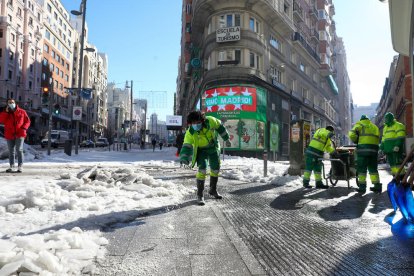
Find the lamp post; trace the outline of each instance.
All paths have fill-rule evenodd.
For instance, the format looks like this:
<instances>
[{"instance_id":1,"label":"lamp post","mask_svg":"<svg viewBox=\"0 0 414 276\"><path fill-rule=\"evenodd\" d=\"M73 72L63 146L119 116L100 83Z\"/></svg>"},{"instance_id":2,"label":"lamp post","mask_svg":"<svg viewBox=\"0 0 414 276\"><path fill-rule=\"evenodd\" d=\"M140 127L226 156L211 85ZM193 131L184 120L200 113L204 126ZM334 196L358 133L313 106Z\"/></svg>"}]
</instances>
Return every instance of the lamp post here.
<instances>
[{"instance_id":1,"label":"lamp post","mask_svg":"<svg viewBox=\"0 0 414 276\"><path fill-rule=\"evenodd\" d=\"M82 15L82 21L80 45L79 66L78 87L78 93L79 103L81 102L81 98L80 95L82 87L83 65L83 58L84 50L91 52L96 51L92 48L88 48L84 49L85 24L86 14L86 4L87 0L82 0L82 11L80 11L72 10L71 13L76 16L78 16ZM79 134L79 120L77 120L76 123L76 127L75 148L75 154L78 154Z\"/></svg>"},{"instance_id":2,"label":"lamp post","mask_svg":"<svg viewBox=\"0 0 414 276\"><path fill-rule=\"evenodd\" d=\"M133 80L131 80L130 95L131 99L130 100L130 129L129 127L130 133L130 149L132 149L132 122L133 114L132 116L133 110Z\"/></svg>"}]
</instances>

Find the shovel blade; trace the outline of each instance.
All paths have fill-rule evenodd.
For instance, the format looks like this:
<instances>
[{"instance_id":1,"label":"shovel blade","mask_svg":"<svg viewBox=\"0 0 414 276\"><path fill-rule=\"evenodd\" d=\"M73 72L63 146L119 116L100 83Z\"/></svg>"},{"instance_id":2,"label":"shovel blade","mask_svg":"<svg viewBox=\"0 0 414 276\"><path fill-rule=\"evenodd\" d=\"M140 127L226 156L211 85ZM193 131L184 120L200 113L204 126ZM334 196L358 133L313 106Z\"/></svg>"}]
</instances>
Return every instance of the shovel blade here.
<instances>
[{"instance_id":1,"label":"shovel blade","mask_svg":"<svg viewBox=\"0 0 414 276\"><path fill-rule=\"evenodd\" d=\"M394 179L389 183L388 184L387 189L387 193L391 203L394 210L395 212L398 208L398 207L395 194L396 186L396 180Z\"/></svg>"},{"instance_id":2,"label":"shovel blade","mask_svg":"<svg viewBox=\"0 0 414 276\"><path fill-rule=\"evenodd\" d=\"M406 190L404 186L400 184L396 186L395 194L396 196L396 201L399 208L405 221L410 221L410 216L407 209L407 197Z\"/></svg>"},{"instance_id":3,"label":"shovel blade","mask_svg":"<svg viewBox=\"0 0 414 276\"><path fill-rule=\"evenodd\" d=\"M411 223L413 220L414 222L414 202L413 193L410 187L408 186L406 187L405 188L405 198L406 208L410 218Z\"/></svg>"}]
</instances>

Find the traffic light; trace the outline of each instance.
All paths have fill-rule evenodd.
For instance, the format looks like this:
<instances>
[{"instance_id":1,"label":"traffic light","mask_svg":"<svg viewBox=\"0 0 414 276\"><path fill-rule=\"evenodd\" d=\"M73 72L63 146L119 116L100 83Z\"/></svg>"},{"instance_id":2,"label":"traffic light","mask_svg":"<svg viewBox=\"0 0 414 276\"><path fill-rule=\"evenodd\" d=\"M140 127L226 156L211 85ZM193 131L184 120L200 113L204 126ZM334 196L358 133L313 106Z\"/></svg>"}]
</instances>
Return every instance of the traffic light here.
<instances>
[{"instance_id":1,"label":"traffic light","mask_svg":"<svg viewBox=\"0 0 414 276\"><path fill-rule=\"evenodd\" d=\"M48 104L49 100L49 88L47 87L42 87L42 103L44 104Z\"/></svg>"},{"instance_id":2,"label":"traffic light","mask_svg":"<svg viewBox=\"0 0 414 276\"><path fill-rule=\"evenodd\" d=\"M54 107L54 114L59 115L60 113L60 108L61 108L59 104L55 104Z\"/></svg>"}]
</instances>

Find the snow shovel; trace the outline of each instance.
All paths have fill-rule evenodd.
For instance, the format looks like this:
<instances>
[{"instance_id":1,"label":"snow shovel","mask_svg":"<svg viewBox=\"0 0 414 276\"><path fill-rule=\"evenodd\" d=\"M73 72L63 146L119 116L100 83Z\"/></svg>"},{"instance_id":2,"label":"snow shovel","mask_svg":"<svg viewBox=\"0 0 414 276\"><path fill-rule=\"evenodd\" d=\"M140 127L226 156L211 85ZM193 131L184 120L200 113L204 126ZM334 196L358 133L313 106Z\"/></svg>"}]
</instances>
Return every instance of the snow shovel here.
<instances>
[{"instance_id":1,"label":"snow shovel","mask_svg":"<svg viewBox=\"0 0 414 276\"><path fill-rule=\"evenodd\" d=\"M394 210L395 211L398 209L399 205L397 202L397 196L396 192L397 188L397 185L401 183L400 178L400 174L402 170L408 161L409 160L410 160L414 153L414 148L406 157L400 167L395 176L389 184L388 182L387 189L387 193L388 195ZM402 179L402 183L406 183L409 175L410 175L414 168L414 162L412 162L412 163L406 172L404 178ZM400 195L401 193L403 191L400 191Z\"/></svg>"}]
</instances>

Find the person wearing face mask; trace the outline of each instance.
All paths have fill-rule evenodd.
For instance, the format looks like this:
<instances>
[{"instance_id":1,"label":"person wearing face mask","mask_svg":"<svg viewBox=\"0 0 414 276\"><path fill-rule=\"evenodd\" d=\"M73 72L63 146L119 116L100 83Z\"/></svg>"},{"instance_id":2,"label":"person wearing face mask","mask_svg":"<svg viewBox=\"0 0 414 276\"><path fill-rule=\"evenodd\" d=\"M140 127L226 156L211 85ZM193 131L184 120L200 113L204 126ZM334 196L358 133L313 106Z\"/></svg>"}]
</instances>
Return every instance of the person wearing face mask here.
<instances>
[{"instance_id":1,"label":"person wearing face mask","mask_svg":"<svg viewBox=\"0 0 414 276\"><path fill-rule=\"evenodd\" d=\"M403 161L404 145L406 134L406 130L405 125L397 121L394 116L392 112L387 112L384 119L385 125L383 131L382 140L379 148L383 151L387 158L387 162L389 163L391 170L392 175L395 176L397 172ZM405 173L404 168L401 172L401 175Z\"/></svg>"},{"instance_id":2,"label":"person wearing face mask","mask_svg":"<svg viewBox=\"0 0 414 276\"><path fill-rule=\"evenodd\" d=\"M184 136L184 140L180 154L180 164L190 165L190 158L192 158L191 168L197 163L198 167L198 172L196 173L197 187L197 196L199 205L204 205L205 203L203 193L206 176L207 160L210 165L210 187L209 194L216 199L222 199L222 197L217 191L217 185L220 166L220 161L219 157L220 151L220 146L218 140L218 135L220 135L226 143L226 147L231 147L231 143L229 139L229 135L226 129L223 125L220 120L210 116L205 116L201 111L191 111L187 117L187 123L189 126Z\"/></svg>"},{"instance_id":3,"label":"person wearing face mask","mask_svg":"<svg viewBox=\"0 0 414 276\"><path fill-rule=\"evenodd\" d=\"M30 126L30 120L25 110L24 110L17 106L14 99L10 98L7 101L7 105L4 110L5 111L0 112L0 124L4 124L4 135L8 145L9 153L9 162L10 166L5 172L14 172L15 160L15 151L17 151L17 155L18 163L17 172L22 172L23 161L23 148L24 140L27 134L27 130Z\"/></svg>"}]
</instances>

